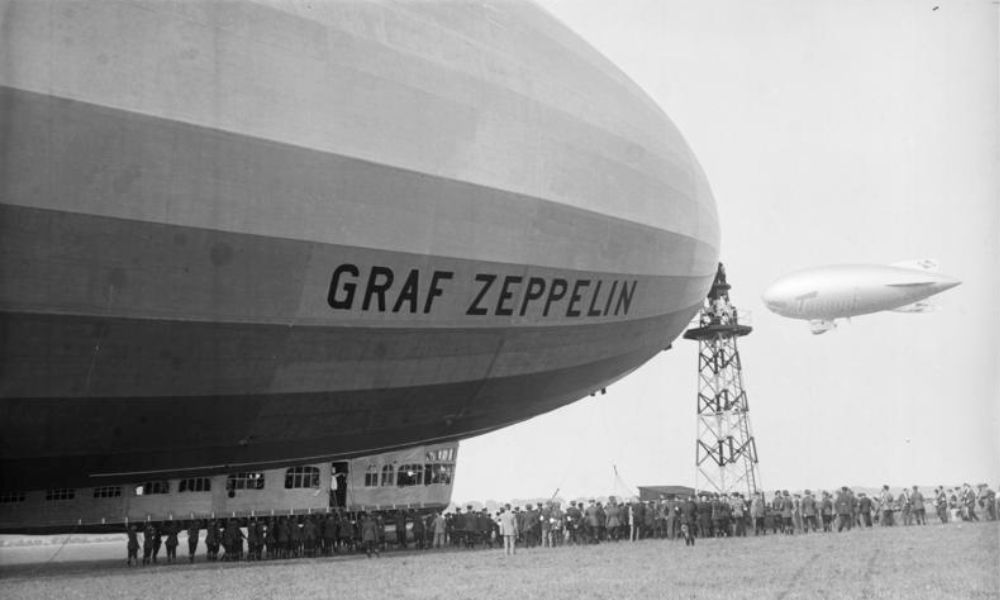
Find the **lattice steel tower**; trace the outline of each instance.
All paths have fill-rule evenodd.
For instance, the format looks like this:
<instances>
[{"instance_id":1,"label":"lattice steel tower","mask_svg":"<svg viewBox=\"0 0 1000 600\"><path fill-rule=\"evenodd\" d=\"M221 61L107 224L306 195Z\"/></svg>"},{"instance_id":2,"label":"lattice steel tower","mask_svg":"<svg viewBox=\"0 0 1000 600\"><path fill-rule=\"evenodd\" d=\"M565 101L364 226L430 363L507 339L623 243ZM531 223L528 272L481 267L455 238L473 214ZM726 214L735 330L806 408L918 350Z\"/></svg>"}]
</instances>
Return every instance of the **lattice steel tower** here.
<instances>
[{"instance_id":1,"label":"lattice steel tower","mask_svg":"<svg viewBox=\"0 0 1000 600\"><path fill-rule=\"evenodd\" d=\"M699 491L726 493L740 492L749 497L758 490L759 480L757 452L749 421L747 396L743 384L741 365L736 339L752 332L752 327L739 324L737 309L730 303L724 265L720 263L715 280L698 318L698 325L684 332L684 338L699 341L697 414L696 473L695 487Z\"/></svg>"}]
</instances>

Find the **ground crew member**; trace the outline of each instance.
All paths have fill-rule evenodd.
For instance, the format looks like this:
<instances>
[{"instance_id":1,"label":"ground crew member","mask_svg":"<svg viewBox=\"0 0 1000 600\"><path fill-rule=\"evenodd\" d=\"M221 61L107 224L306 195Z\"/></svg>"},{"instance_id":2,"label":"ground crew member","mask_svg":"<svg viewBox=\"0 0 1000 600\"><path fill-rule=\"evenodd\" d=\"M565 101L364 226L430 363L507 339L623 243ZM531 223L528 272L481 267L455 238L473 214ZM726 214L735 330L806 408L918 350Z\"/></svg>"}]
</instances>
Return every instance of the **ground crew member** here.
<instances>
[{"instance_id":1,"label":"ground crew member","mask_svg":"<svg viewBox=\"0 0 1000 600\"><path fill-rule=\"evenodd\" d=\"M156 535L155 529L152 523L148 521L143 533L144 536L143 541L143 557L142 564L146 565L150 564L153 552L154 542Z\"/></svg>"},{"instance_id":2,"label":"ground crew member","mask_svg":"<svg viewBox=\"0 0 1000 600\"><path fill-rule=\"evenodd\" d=\"M133 566L133 560L137 566L138 564L138 554L139 546L136 529L135 525L129 525L127 529L127 564L129 567Z\"/></svg>"},{"instance_id":3,"label":"ground crew member","mask_svg":"<svg viewBox=\"0 0 1000 600\"><path fill-rule=\"evenodd\" d=\"M166 543L167 563L173 563L176 559L176 549L179 544L178 539L178 529L176 523L171 522L165 526L167 538Z\"/></svg>"},{"instance_id":4,"label":"ground crew member","mask_svg":"<svg viewBox=\"0 0 1000 600\"><path fill-rule=\"evenodd\" d=\"M192 520L189 524L187 531L189 555L189 562L193 564L199 539L200 529L199 522L196 520Z\"/></svg>"},{"instance_id":5,"label":"ground crew member","mask_svg":"<svg viewBox=\"0 0 1000 600\"><path fill-rule=\"evenodd\" d=\"M801 501L801 508L804 521L803 528L803 532L807 532L811 529L814 533L817 529L817 525L816 516L818 511L815 497L812 495L811 490L804 490L804 496Z\"/></svg>"},{"instance_id":6,"label":"ground crew member","mask_svg":"<svg viewBox=\"0 0 1000 600\"><path fill-rule=\"evenodd\" d=\"M377 546L378 538L378 526L375 520L368 514L362 512L361 533L361 538L367 557L370 559L373 553L379 558L379 550Z\"/></svg>"},{"instance_id":7,"label":"ground crew member","mask_svg":"<svg viewBox=\"0 0 1000 600\"><path fill-rule=\"evenodd\" d=\"M848 488L844 485L837 495L834 503L834 507L838 517L838 532L842 531L845 527L849 530L852 529L853 524L852 505L851 498L848 492Z\"/></svg>"}]
</instances>

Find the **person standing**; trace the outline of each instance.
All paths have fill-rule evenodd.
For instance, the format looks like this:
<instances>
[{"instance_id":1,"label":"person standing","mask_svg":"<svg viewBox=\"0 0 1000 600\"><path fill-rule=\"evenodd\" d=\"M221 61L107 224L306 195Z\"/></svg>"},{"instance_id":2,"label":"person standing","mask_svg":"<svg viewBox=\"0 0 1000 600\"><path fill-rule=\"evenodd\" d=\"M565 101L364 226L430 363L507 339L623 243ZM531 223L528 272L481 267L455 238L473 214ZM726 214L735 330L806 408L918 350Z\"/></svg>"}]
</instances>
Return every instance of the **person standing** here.
<instances>
[{"instance_id":1,"label":"person standing","mask_svg":"<svg viewBox=\"0 0 1000 600\"><path fill-rule=\"evenodd\" d=\"M425 540L426 524L424 519L424 515L418 514L413 514L411 509L412 524L413 542L416 549L421 550L425 549L426 545Z\"/></svg>"},{"instance_id":2,"label":"person standing","mask_svg":"<svg viewBox=\"0 0 1000 600\"><path fill-rule=\"evenodd\" d=\"M138 555L139 545L137 535L136 525L132 524L127 527L127 563L128 567L133 567L133 561L138 566Z\"/></svg>"},{"instance_id":3,"label":"person standing","mask_svg":"<svg viewBox=\"0 0 1000 600\"><path fill-rule=\"evenodd\" d=\"M577 505L577 501L570 501L570 507L566 510L565 523L565 528L568 535L568 542L574 544L579 544L581 541L580 534L582 529L583 517L583 512Z\"/></svg>"},{"instance_id":4,"label":"person standing","mask_svg":"<svg viewBox=\"0 0 1000 600\"><path fill-rule=\"evenodd\" d=\"M377 545L378 541L378 526L375 520L368 513L362 513L361 535L362 541L367 557L371 559L373 552L377 558L380 556Z\"/></svg>"},{"instance_id":5,"label":"person standing","mask_svg":"<svg viewBox=\"0 0 1000 600\"><path fill-rule=\"evenodd\" d=\"M850 531L853 526L852 501L847 487L843 486L837 494L834 504L834 508L838 517L838 525L837 531L840 532L846 527Z\"/></svg>"},{"instance_id":6,"label":"person standing","mask_svg":"<svg viewBox=\"0 0 1000 600\"><path fill-rule=\"evenodd\" d=\"M397 547L401 549L407 549L407 516L404 510L401 509L396 511L394 518L395 534Z\"/></svg>"},{"instance_id":7,"label":"person standing","mask_svg":"<svg viewBox=\"0 0 1000 600\"><path fill-rule=\"evenodd\" d=\"M941 523L944 524L948 523L948 497L943 486L939 486L936 491L935 502L935 509Z\"/></svg>"},{"instance_id":8,"label":"person standing","mask_svg":"<svg viewBox=\"0 0 1000 600\"><path fill-rule=\"evenodd\" d=\"M516 519L511 509L511 504L506 504L499 517L500 533L503 539L504 549L504 555L514 555L516 552L516 538L518 530Z\"/></svg>"},{"instance_id":9,"label":"person standing","mask_svg":"<svg viewBox=\"0 0 1000 600\"><path fill-rule=\"evenodd\" d=\"M908 526L912 525L912 512L911 499L909 495L908 490L904 488L900 494L897 501L897 505L902 515L902 523L904 526Z\"/></svg>"},{"instance_id":10,"label":"person standing","mask_svg":"<svg viewBox=\"0 0 1000 600\"><path fill-rule=\"evenodd\" d=\"M795 529L793 517L795 506L791 496L788 490L784 490L782 499L781 510L781 514L784 533L790 535L794 534Z\"/></svg>"},{"instance_id":11,"label":"person standing","mask_svg":"<svg viewBox=\"0 0 1000 600\"><path fill-rule=\"evenodd\" d=\"M153 545L152 550L152 563L157 564L158 554L162 545L163 524L153 525L153 537L152 541Z\"/></svg>"},{"instance_id":12,"label":"person standing","mask_svg":"<svg viewBox=\"0 0 1000 600\"><path fill-rule=\"evenodd\" d=\"M179 544L178 537L178 529L177 524L173 522L170 522L165 525L166 539L166 553L168 565L176 561L176 549Z\"/></svg>"},{"instance_id":13,"label":"person standing","mask_svg":"<svg viewBox=\"0 0 1000 600\"><path fill-rule=\"evenodd\" d=\"M754 536L766 535L765 521L765 514L766 502L763 491L757 491L754 495L751 501L750 508L750 512L754 527Z\"/></svg>"},{"instance_id":14,"label":"person standing","mask_svg":"<svg viewBox=\"0 0 1000 600\"><path fill-rule=\"evenodd\" d=\"M142 564L146 565L150 564L152 556L154 544L154 539L157 534L154 526L151 522L147 522L143 532L143 555Z\"/></svg>"},{"instance_id":15,"label":"person standing","mask_svg":"<svg viewBox=\"0 0 1000 600\"><path fill-rule=\"evenodd\" d=\"M191 520L187 529L189 556L189 562L193 563L194 561L200 533L200 528L198 520Z\"/></svg>"},{"instance_id":16,"label":"person standing","mask_svg":"<svg viewBox=\"0 0 1000 600\"><path fill-rule=\"evenodd\" d=\"M824 533L825 532L832 532L832 525L834 513L834 508L833 499L830 493L824 490L822 493L822 497L820 503L820 514Z\"/></svg>"},{"instance_id":17,"label":"person standing","mask_svg":"<svg viewBox=\"0 0 1000 600\"><path fill-rule=\"evenodd\" d=\"M746 502L740 493L733 492L730 497L730 504L732 528L732 535L735 537L746 537Z\"/></svg>"},{"instance_id":18,"label":"person standing","mask_svg":"<svg viewBox=\"0 0 1000 600\"><path fill-rule=\"evenodd\" d=\"M309 515L305 517L302 530L305 554L310 557L315 557L319 539L319 529L313 515ZM404 538L405 536L405 527L404 529Z\"/></svg>"},{"instance_id":19,"label":"person standing","mask_svg":"<svg viewBox=\"0 0 1000 600\"><path fill-rule=\"evenodd\" d=\"M684 535L686 545L694 545L695 527L698 509L698 505L695 501L693 496L688 496L686 501L680 507L680 522L682 534Z\"/></svg>"},{"instance_id":20,"label":"person standing","mask_svg":"<svg viewBox=\"0 0 1000 600\"><path fill-rule=\"evenodd\" d=\"M216 561L218 557L219 547L219 534L218 525L215 520L210 520L206 528L206 536L205 541L207 552L207 561Z\"/></svg>"},{"instance_id":21,"label":"person standing","mask_svg":"<svg viewBox=\"0 0 1000 600\"><path fill-rule=\"evenodd\" d=\"M893 510L894 498L889 489L889 485L883 485L882 491L879 498L880 524L882 527L893 526Z\"/></svg>"},{"instance_id":22,"label":"person standing","mask_svg":"<svg viewBox=\"0 0 1000 600\"><path fill-rule=\"evenodd\" d=\"M621 525L621 508L617 503L615 498L611 497L605 510L606 518L606 525L609 536L609 541L618 541L619 535L619 529Z\"/></svg>"},{"instance_id":23,"label":"person standing","mask_svg":"<svg viewBox=\"0 0 1000 600\"><path fill-rule=\"evenodd\" d=\"M436 513L432 523L433 533L433 547L439 549L444 547L446 534L447 522L443 515L440 511Z\"/></svg>"},{"instance_id":24,"label":"person standing","mask_svg":"<svg viewBox=\"0 0 1000 600\"><path fill-rule=\"evenodd\" d=\"M599 543L598 535L599 529L599 522L598 509L595 503L595 500L591 499L585 513L585 520L588 542L592 544Z\"/></svg>"},{"instance_id":25,"label":"person standing","mask_svg":"<svg viewBox=\"0 0 1000 600\"><path fill-rule=\"evenodd\" d=\"M804 521L803 531L807 532L811 531L816 533L817 527L817 506L815 497L812 494L810 489L804 490L804 495L801 501L801 508Z\"/></svg>"},{"instance_id":26,"label":"person standing","mask_svg":"<svg viewBox=\"0 0 1000 600\"><path fill-rule=\"evenodd\" d=\"M859 510L863 526L866 528L872 528L872 512L874 508L874 504L870 498L863 492L859 494Z\"/></svg>"},{"instance_id":27,"label":"person standing","mask_svg":"<svg viewBox=\"0 0 1000 600\"><path fill-rule=\"evenodd\" d=\"M925 500L922 494L916 485L914 485L910 494L910 500L912 507L912 512L916 525L926 525L926 513Z\"/></svg>"}]
</instances>

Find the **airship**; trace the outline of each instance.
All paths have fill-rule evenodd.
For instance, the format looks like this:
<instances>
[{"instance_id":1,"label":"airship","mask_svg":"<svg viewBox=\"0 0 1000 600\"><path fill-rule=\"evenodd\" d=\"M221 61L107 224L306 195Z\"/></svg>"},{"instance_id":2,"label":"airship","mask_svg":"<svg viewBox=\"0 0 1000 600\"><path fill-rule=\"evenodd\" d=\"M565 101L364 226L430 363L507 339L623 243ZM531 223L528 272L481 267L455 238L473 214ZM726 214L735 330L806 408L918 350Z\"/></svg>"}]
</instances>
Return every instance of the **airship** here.
<instances>
[{"instance_id":1,"label":"airship","mask_svg":"<svg viewBox=\"0 0 1000 600\"><path fill-rule=\"evenodd\" d=\"M706 177L678 129L650 97L602 55L548 13L527 2L176 2L141 0L94 3L4 0L0 2L0 132L0 467L5 491L100 485L159 477L185 477L354 457L468 438L553 410L610 384L669 346L700 308L717 270L720 235L716 208Z\"/></svg>"},{"instance_id":2,"label":"airship","mask_svg":"<svg viewBox=\"0 0 1000 600\"><path fill-rule=\"evenodd\" d=\"M935 260L924 259L885 265L837 265L812 268L789 274L772 283L765 291L762 298L768 309L781 316L808 321L813 334L821 334L836 327L836 320L884 311L907 312L927 312L933 310L928 298L959 285L960 281L937 272L938 264Z\"/></svg>"}]
</instances>

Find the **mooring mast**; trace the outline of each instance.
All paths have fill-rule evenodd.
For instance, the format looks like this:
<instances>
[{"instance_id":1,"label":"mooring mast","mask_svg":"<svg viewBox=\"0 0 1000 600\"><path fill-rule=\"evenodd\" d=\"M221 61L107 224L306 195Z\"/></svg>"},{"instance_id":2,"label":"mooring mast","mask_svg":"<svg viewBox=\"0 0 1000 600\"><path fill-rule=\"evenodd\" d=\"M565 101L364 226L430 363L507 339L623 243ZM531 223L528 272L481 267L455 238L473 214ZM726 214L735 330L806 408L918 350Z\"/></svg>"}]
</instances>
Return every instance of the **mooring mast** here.
<instances>
[{"instance_id":1,"label":"mooring mast","mask_svg":"<svg viewBox=\"0 0 1000 600\"><path fill-rule=\"evenodd\" d=\"M755 442L750 428L747 397L743 384L741 365L736 339L749 334L753 328L739 324L737 309L729 302L729 290L724 265L720 262L715 280L698 318L698 325L686 331L683 338L699 341L699 383L697 405L696 477L695 490L723 493L742 492L748 497L758 490L759 480L758 461Z\"/></svg>"}]
</instances>

